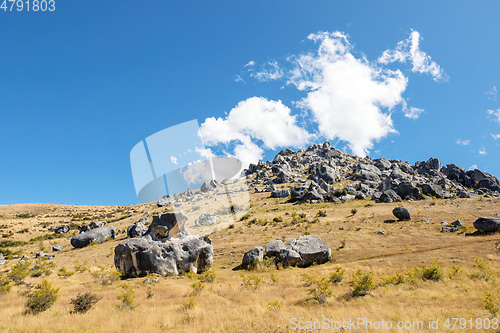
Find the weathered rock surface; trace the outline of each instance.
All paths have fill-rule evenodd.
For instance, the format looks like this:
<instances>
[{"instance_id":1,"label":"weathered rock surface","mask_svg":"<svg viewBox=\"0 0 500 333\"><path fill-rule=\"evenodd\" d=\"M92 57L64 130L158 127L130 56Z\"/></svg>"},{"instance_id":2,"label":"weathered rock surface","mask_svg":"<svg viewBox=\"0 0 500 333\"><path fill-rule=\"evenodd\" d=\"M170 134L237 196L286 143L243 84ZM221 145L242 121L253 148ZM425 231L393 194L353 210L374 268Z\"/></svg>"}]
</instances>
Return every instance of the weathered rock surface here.
<instances>
[{"instance_id":1,"label":"weathered rock surface","mask_svg":"<svg viewBox=\"0 0 500 333\"><path fill-rule=\"evenodd\" d=\"M127 227L127 236L131 238L135 237L139 237L143 236L146 232L148 228L148 227L145 226L147 219L143 218Z\"/></svg>"},{"instance_id":2,"label":"weathered rock surface","mask_svg":"<svg viewBox=\"0 0 500 333\"><path fill-rule=\"evenodd\" d=\"M293 266L300 266L298 267L304 266L304 261L301 257L299 253L291 249L284 249L280 250L277 256L277 262L281 262L284 267Z\"/></svg>"},{"instance_id":3,"label":"weathered rock surface","mask_svg":"<svg viewBox=\"0 0 500 333\"><path fill-rule=\"evenodd\" d=\"M275 240L271 240L267 245L265 249L266 256L270 257L274 257L278 256L278 255L281 250L287 248L281 239L277 239Z\"/></svg>"},{"instance_id":4,"label":"weathered rock surface","mask_svg":"<svg viewBox=\"0 0 500 333\"><path fill-rule=\"evenodd\" d=\"M68 233L70 230L70 226L65 224L66 225L61 225L54 230L55 234L61 234Z\"/></svg>"},{"instance_id":5,"label":"weathered rock surface","mask_svg":"<svg viewBox=\"0 0 500 333\"><path fill-rule=\"evenodd\" d=\"M82 248L88 245L93 242L97 242L101 243L105 241L106 239L110 238L115 239L117 234L114 226L103 226L105 227L96 228L86 232L78 234L71 238L71 245L76 248Z\"/></svg>"},{"instance_id":6,"label":"weathered rock surface","mask_svg":"<svg viewBox=\"0 0 500 333\"><path fill-rule=\"evenodd\" d=\"M479 232L484 233L490 233L500 231L500 218L492 217L482 217L477 219L477 220L473 222L473 225Z\"/></svg>"},{"instance_id":7,"label":"weathered rock surface","mask_svg":"<svg viewBox=\"0 0 500 333\"><path fill-rule=\"evenodd\" d=\"M189 219L182 211L177 213L165 213L153 216L153 220L149 227L144 236L149 236L154 241L165 239L176 235L182 227L184 223Z\"/></svg>"},{"instance_id":8,"label":"weathered rock surface","mask_svg":"<svg viewBox=\"0 0 500 333\"><path fill-rule=\"evenodd\" d=\"M259 246L257 246L246 252L242 260L242 266L245 268L254 263L263 260L264 251L263 247Z\"/></svg>"},{"instance_id":9,"label":"weathered rock surface","mask_svg":"<svg viewBox=\"0 0 500 333\"><path fill-rule=\"evenodd\" d=\"M201 235L191 235L186 237L176 238L171 238L165 241L154 241L150 237L134 238L127 239L116 246L114 261L115 265L123 275L131 277L136 277L144 275L148 272L162 275L171 274L177 274L190 271L195 273L199 273L208 269L213 265L213 247L209 238Z\"/></svg>"},{"instance_id":10,"label":"weathered rock surface","mask_svg":"<svg viewBox=\"0 0 500 333\"><path fill-rule=\"evenodd\" d=\"M91 223L90 223L89 227L92 229L99 228L105 226L107 222L105 221L95 221Z\"/></svg>"},{"instance_id":11,"label":"weathered rock surface","mask_svg":"<svg viewBox=\"0 0 500 333\"><path fill-rule=\"evenodd\" d=\"M405 221L406 220L411 220L410 210L404 207L395 207L392 212L393 212L393 215L399 220Z\"/></svg>"},{"instance_id":12,"label":"weathered rock surface","mask_svg":"<svg viewBox=\"0 0 500 333\"><path fill-rule=\"evenodd\" d=\"M288 241L286 245L288 248L297 252L303 260L303 265L308 266L314 263L321 264L326 262L330 260L331 256L331 250L327 244L317 236L305 235Z\"/></svg>"}]
</instances>

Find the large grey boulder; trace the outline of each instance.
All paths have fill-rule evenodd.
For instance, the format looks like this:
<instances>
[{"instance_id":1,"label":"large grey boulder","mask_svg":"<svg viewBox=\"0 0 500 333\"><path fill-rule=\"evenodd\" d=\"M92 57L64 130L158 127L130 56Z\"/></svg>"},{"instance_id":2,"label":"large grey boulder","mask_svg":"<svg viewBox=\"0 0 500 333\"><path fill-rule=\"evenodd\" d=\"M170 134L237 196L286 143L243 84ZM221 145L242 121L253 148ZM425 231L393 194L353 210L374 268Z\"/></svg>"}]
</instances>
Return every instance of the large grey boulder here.
<instances>
[{"instance_id":1,"label":"large grey boulder","mask_svg":"<svg viewBox=\"0 0 500 333\"><path fill-rule=\"evenodd\" d=\"M325 263L331 259L331 250L327 244L317 236L306 235L304 236L299 236L298 238L289 240L286 245L288 248L297 252L303 260L303 266L308 266L314 263L319 264Z\"/></svg>"},{"instance_id":2,"label":"large grey boulder","mask_svg":"<svg viewBox=\"0 0 500 333\"><path fill-rule=\"evenodd\" d=\"M394 190L390 189L383 192L382 193L378 201L386 203L389 203L401 201L401 198Z\"/></svg>"},{"instance_id":3,"label":"large grey boulder","mask_svg":"<svg viewBox=\"0 0 500 333\"><path fill-rule=\"evenodd\" d=\"M420 190L410 182L404 182L400 184L399 184L396 190L396 192L401 198L406 199L412 199L421 200L422 196Z\"/></svg>"},{"instance_id":4,"label":"large grey boulder","mask_svg":"<svg viewBox=\"0 0 500 333\"><path fill-rule=\"evenodd\" d=\"M113 226L103 226L105 227L96 228L86 232L78 234L71 238L71 245L76 248L82 248L89 245L90 243L95 242L101 243L109 238L116 239L116 228Z\"/></svg>"},{"instance_id":5,"label":"large grey boulder","mask_svg":"<svg viewBox=\"0 0 500 333\"><path fill-rule=\"evenodd\" d=\"M387 170L391 168L391 162L388 160L384 158L381 158L376 160L374 166L378 168L381 171Z\"/></svg>"},{"instance_id":6,"label":"large grey boulder","mask_svg":"<svg viewBox=\"0 0 500 333\"><path fill-rule=\"evenodd\" d=\"M334 168L324 163L323 163L319 165L315 171L316 172L314 180L319 183L321 179L322 180L324 181L328 184L334 184L339 176L339 175L338 171Z\"/></svg>"},{"instance_id":7,"label":"large grey boulder","mask_svg":"<svg viewBox=\"0 0 500 333\"><path fill-rule=\"evenodd\" d=\"M166 206L173 202L172 198L168 195L165 196L157 201L157 206L160 207Z\"/></svg>"},{"instance_id":8,"label":"large grey boulder","mask_svg":"<svg viewBox=\"0 0 500 333\"><path fill-rule=\"evenodd\" d=\"M411 220L410 210L404 207L397 207L393 209L393 215L399 220Z\"/></svg>"},{"instance_id":9,"label":"large grey boulder","mask_svg":"<svg viewBox=\"0 0 500 333\"><path fill-rule=\"evenodd\" d=\"M276 198L284 198L289 196L290 195L290 191L287 189L283 189L279 190L275 190L271 192L271 197Z\"/></svg>"},{"instance_id":10,"label":"large grey boulder","mask_svg":"<svg viewBox=\"0 0 500 333\"><path fill-rule=\"evenodd\" d=\"M86 232L92 229L87 225L85 224L78 226L78 229L80 233Z\"/></svg>"},{"instance_id":11,"label":"large grey boulder","mask_svg":"<svg viewBox=\"0 0 500 333\"><path fill-rule=\"evenodd\" d=\"M500 218L492 217L482 217L477 219L477 220L473 222L473 226L479 231L482 233L488 233L500 231Z\"/></svg>"},{"instance_id":12,"label":"large grey boulder","mask_svg":"<svg viewBox=\"0 0 500 333\"><path fill-rule=\"evenodd\" d=\"M174 238L164 241L153 241L150 237L135 238L131 238L124 241L117 245L115 249L114 264L124 276L132 277L136 277L144 275L148 273L154 273L162 275L172 274L177 274L190 271L196 273L202 272L210 268L213 263L213 248L210 239L204 236L198 235L192 235L179 238Z\"/></svg>"},{"instance_id":13,"label":"large grey boulder","mask_svg":"<svg viewBox=\"0 0 500 333\"><path fill-rule=\"evenodd\" d=\"M433 184L420 184L419 186L424 194L427 195L439 198L443 198L444 196L444 192L441 186Z\"/></svg>"},{"instance_id":14,"label":"large grey boulder","mask_svg":"<svg viewBox=\"0 0 500 333\"><path fill-rule=\"evenodd\" d=\"M465 175L465 169L461 167L454 164L449 164L443 167L442 167L440 171L449 179L452 180L456 180L460 182L463 182Z\"/></svg>"},{"instance_id":15,"label":"large grey boulder","mask_svg":"<svg viewBox=\"0 0 500 333\"><path fill-rule=\"evenodd\" d=\"M136 237L140 237L144 235L148 229L149 228L145 226L146 221L148 221L144 218L141 218L140 220L130 225L127 229L127 236L131 238Z\"/></svg>"},{"instance_id":16,"label":"large grey boulder","mask_svg":"<svg viewBox=\"0 0 500 333\"><path fill-rule=\"evenodd\" d=\"M278 255L281 250L287 248L281 239L275 239L277 240L272 240L266 245L265 252L266 256L270 257L274 257L278 256Z\"/></svg>"},{"instance_id":17,"label":"large grey boulder","mask_svg":"<svg viewBox=\"0 0 500 333\"><path fill-rule=\"evenodd\" d=\"M276 262L280 262L283 266L283 267L294 266L300 266L298 267L304 266L304 261L301 257L299 253L291 249L283 249L281 250L280 250L276 258Z\"/></svg>"},{"instance_id":18,"label":"large grey boulder","mask_svg":"<svg viewBox=\"0 0 500 333\"><path fill-rule=\"evenodd\" d=\"M264 248L260 246L257 246L246 252L242 260L242 266L245 268L249 267L252 264L263 260L264 250Z\"/></svg>"}]
</instances>

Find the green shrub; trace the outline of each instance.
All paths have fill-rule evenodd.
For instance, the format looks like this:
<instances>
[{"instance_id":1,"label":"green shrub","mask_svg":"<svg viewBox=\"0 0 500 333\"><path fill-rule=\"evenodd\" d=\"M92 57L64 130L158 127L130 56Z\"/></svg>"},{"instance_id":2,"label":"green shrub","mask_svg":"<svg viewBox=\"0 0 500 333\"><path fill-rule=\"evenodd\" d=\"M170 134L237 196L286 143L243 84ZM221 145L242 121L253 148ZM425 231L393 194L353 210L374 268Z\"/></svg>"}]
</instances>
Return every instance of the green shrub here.
<instances>
[{"instance_id":1,"label":"green shrub","mask_svg":"<svg viewBox=\"0 0 500 333\"><path fill-rule=\"evenodd\" d=\"M256 275L246 276L242 274L241 277L243 281L242 284L242 286L252 289L258 289L263 283L263 282L262 278Z\"/></svg>"},{"instance_id":2,"label":"green shrub","mask_svg":"<svg viewBox=\"0 0 500 333\"><path fill-rule=\"evenodd\" d=\"M345 270L343 267L339 266L335 267L335 268L334 272L330 273L330 281L333 283L340 283L343 279L344 273L345 275Z\"/></svg>"},{"instance_id":3,"label":"green shrub","mask_svg":"<svg viewBox=\"0 0 500 333\"><path fill-rule=\"evenodd\" d=\"M57 299L57 294L60 288L52 288L52 285L47 280L43 280L40 284L35 287L36 289L28 294L28 299L25 305L26 309L24 314L37 314L47 310L54 304Z\"/></svg>"},{"instance_id":4,"label":"green shrub","mask_svg":"<svg viewBox=\"0 0 500 333\"><path fill-rule=\"evenodd\" d=\"M90 292L89 292L82 294L78 294L78 296L70 301L70 302L73 306L73 311L72 309L71 313L85 313L91 309L100 299L97 295Z\"/></svg>"},{"instance_id":5,"label":"green shrub","mask_svg":"<svg viewBox=\"0 0 500 333\"><path fill-rule=\"evenodd\" d=\"M403 274L399 273L397 273L394 275L382 277L383 282L384 281L383 285L387 285L389 284L396 285L401 284L405 282L405 278Z\"/></svg>"},{"instance_id":6,"label":"green shrub","mask_svg":"<svg viewBox=\"0 0 500 333\"><path fill-rule=\"evenodd\" d=\"M369 291L373 289L373 272L364 273L360 270L353 273L351 282L350 280L348 284L352 287L351 294L353 296L362 296L366 295Z\"/></svg>"},{"instance_id":7,"label":"green shrub","mask_svg":"<svg viewBox=\"0 0 500 333\"><path fill-rule=\"evenodd\" d=\"M7 277L2 274L1 276L0 274L0 294L8 293L11 289L10 281Z\"/></svg>"},{"instance_id":8,"label":"green shrub","mask_svg":"<svg viewBox=\"0 0 500 333\"><path fill-rule=\"evenodd\" d=\"M118 295L117 299L121 301L121 303L118 307L119 309L126 310L132 310L134 309L138 306L135 304L134 291L130 286L124 283L119 287L124 288L124 292Z\"/></svg>"},{"instance_id":9,"label":"green shrub","mask_svg":"<svg viewBox=\"0 0 500 333\"><path fill-rule=\"evenodd\" d=\"M199 275L199 277L200 281L205 282L211 283L215 281L216 277L216 275L215 271L213 269L205 271Z\"/></svg>"},{"instance_id":10,"label":"green shrub","mask_svg":"<svg viewBox=\"0 0 500 333\"><path fill-rule=\"evenodd\" d=\"M57 275L61 277L68 277L74 274L75 274L75 272L69 271L64 267L63 267L58 271Z\"/></svg>"},{"instance_id":11,"label":"green shrub","mask_svg":"<svg viewBox=\"0 0 500 333\"><path fill-rule=\"evenodd\" d=\"M203 291L206 286L202 281L196 281L198 282L194 282L191 286L193 289L191 293L191 294L193 297L198 295Z\"/></svg>"},{"instance_id":12,"label":"green shrub","mask_svg":"<svg viewBox=\"0 0 500 333\"><path fill-rule=\"evenodd\" d=\"M25 261L27 262L21 263L19 263L14 266L13 266L11 271L8 275L11 280L17 284L18 284L25 278L30 274L29 267L29 262Z\"/></svg>"},{"instance_id":13,"label":"green shrub","mask_svg":"<svg viewBox=\"0 0 500 333\"><path fill-rule=\"evenodd\" d=\"M436 263L434 261L428 269L424 264L422 272L422 277L425 281L426 280L438 281L442 279L443 273L438 264Z\"/></svg>"},{"instance_id":14,"label":"green shrub","mask_svg":"<svg viewBox=\"0 0 500 333\"><path fill-rule=\"evenodd\" d=\"M496 300L490 292L487 292L485 297L480 299L481 300L483 304L483 308L489 311L494 318L500 309L500 307L498 301Z\"/></svg>"},{"instance_id":15,"label":"green shrub","mask_svg":"<svg viewBox=\"0 0 500 333\"><path fill-rule=\"evenodd\" d=\"M333 292L330 287L332 283L330 277L326 276L315 278L310 274L304 274L304 286L309 294L312 295L312 298L317 301L321 304L325 303L327 298L333 295Z\"/></svg>"}]
</instances>

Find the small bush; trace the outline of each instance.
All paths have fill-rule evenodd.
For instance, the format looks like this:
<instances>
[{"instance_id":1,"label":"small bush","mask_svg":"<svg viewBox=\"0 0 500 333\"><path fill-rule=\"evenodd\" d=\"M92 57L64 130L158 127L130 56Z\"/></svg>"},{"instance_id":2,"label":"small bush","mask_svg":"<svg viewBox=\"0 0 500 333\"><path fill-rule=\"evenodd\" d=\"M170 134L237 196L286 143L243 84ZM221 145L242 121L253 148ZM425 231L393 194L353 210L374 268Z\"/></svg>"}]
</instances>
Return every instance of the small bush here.
<instances>
[{"instance_id":1,"label":"small bush","mask_svg":"<svg viewBox=\"0 0 500 333\"><path fill-rule=\"evenodd\" d=\"M328 276L321 277L315 278L310 274L303 274L304 280L304 286L309 294L312 295L312 298L317 301L321 304L325 303L327 298L333 295L333 292L330 287L332 282Z\"/></svg>"},{"instance_id":2,"label":"small bush","mask_svg":"<svg viewBox=\"0 0 500 333\"><path fill-rule=\"evenodd\" d=\"M326 217L327 215L325 210L319 210L316 216L319 217Z\"/></svg>"},{"instance_id":3,"label":"small bush","mask_svg":"<svg viewBox=\"0 0 500 333\"><path fill-rule=\"evenodd\" d=\"M0 275L0 294L8 293L11 289L10 280L6 277L4 275Z\"/></svg>"},{"instance_id":4,"label":"small bush","mask_svg":"<svg viewBox=\"0 0 500 333\"><path fill-rule=\"evenodd\" d=\"M117 299L121 301L121 303L118 307L119 309L124 310L132 310L134 309L138 306L135 304L134 291L130 286L124 283L120 287L124 289L124 292L118 295Z\"/></svg>"},{"instance_id":5,"label":"small bush","mask_svg":"<svg viewBox=\"0 0 500 333\"><path fill-rule=\"evenodd\" d=\"M356 296L362 296L366 295L369 291L373 289L373 272L363 273L360 269L356 272L352 274L352 280L348 283L352 288L351 295Z\"/></svg>"},{"instance_id":6,"label":"small bush","mask_svg":"<svg viewBox=\"0 0 500 333\"><path fill-rule=\"evenodd\" d=\"M76 273L75 272L69 271L64 267L63 267L58 271L57 275L61 277L67 277L71 276Z\"/></svg>"},{"instance_id":7,"label":"small bush","mask_svg":"<svg viewBox=\"0 0 500 333\"><path fill-rule=\"evenodd\" d=\"M485 297L480 299L481 300L483 304L483 308L489 311L494 318L500 309L499 303L497 301L490 292L487 292Z\"/></svg>"},{"instance_id":8,"label":"small bush","mask_svg":"<svg viewBox=\"0 0 500 333\"><path fill-rule=\"evenodd\" d=\"M344 273L345 275L345 270L343 267L339 266L337 266L334 271L330 275L330 281L333 283L340 283L343 279Z\"/></svg>"},{"instance_id":9,"label":"small bush","mask_svg":"<svg viewBox=\"0 0 500 333\"><path fill-rule=\"evenodd\" d=\"M211 283L215 281L216 277L216 274L214 270L208 270L201 273L199 277L200 281L205 282Z\"/></svg>"},{"instance_id":10,"label":"small bush","mask_svg":"<svg viewBox=\"0 0 500 333\"><path fill-rule=\"evenodd\" d=\"M194 283L190 286L194 289L193 290L191 293L191 294L193 297L198 295L205 289L206 285L202 281L198 281Z\"/></svg>"},{"instance_id":11,"label":"small bush","mask_svg":"<svg viewBox=\"0 0 500 333\"><path fill-rule=\"evenodd\" d=\"M274 217L273 220L273 222L283 222L283 217L281 216L277 216L279 217Z\"/></svg>"},{"instance_id":12,"label":"small bush","mask_svg":"<svg viewBox=\"0 0 500 333\"><path fill-rule=\"evenodd\" d=\"M283 303L278 300L276 300L272 302L268 302L268 307L270 310L277 311L281 310Z\"/></svg>"},{"instance_id":13,"label":"small bush","mask_svg":"<svg viewBox=\"0 0 500 333\"><path fill-rule=\"evenodd\" d=\"M351 214L352 216L356 215L358 211L356 210L358 209L355 208L351 209Z\"/></svg>"},{"instance_id":14,"label":"small bush","mask_svg":"<svg viewBox=\"0 0 500 333\"><path fill-rule=\"evenodd\" d=\"M52 285L47 280L43 280L40 285L35 286L36 290L29 293L28 295L28 299L25 305L26 307L25 314L37 314L47 310L54 304L57 299L57 294L60 288L52 288Z\"/></svg>"},{"instance_id":15,"label":"small bush","mask_svg":"<svg viewBox=\"0 0 500 333\"><path fill-rule=\"evenodd\" d=\"M30 263L26 261L27 262L21 263L19 263L14 266L8 276L13 281L17 284L18 284L25 278L30 274L29 267Z\"/></svg>"},{"instance_id":16,"label":"small bush","mask_svg":"<svg viewBox=\"0 0 500 333\"><path fill-rule=\"evenodd\" d=\"M242 284L242 286L252 289L258 289L263 283L263 282L262 278L256 275L252 275L247 277L246 276L242 274L241 277L243 281Z\"/></svg>"},{"instance_id":17,"label":"small bush","mask_svg":"<svg viewBox=\"0 0 500 333\"><path fill-rule=\"evenodd\" d=\"M183 301L182 304L185 309L191 309L195 307L196 303L194 302L194 298L191 294L188 303L187 301Z\"/></svg>"},{"instance_id":18,"label":"small bush","mask_svg":"<svg viewBox=\"0 0 500 333\"><path fill-rule=\"evenodd\" d=\"M381 285L387 285L391 284L392 285L396 285L401 284L405 282L405 278L403 274L399 273L394 274L396 275L386 276L387 277L382 277L382 280L385 282Z\"/></svg>"},{"instance_id":19,"label":"small bush","mask_svg":"<svg viewBox=\"0 0 500 333\"><path fill-rule=\"evenodd\" d=\"M434 262L433 262L429 268L427 268L424 264L422 272L422 277L425 281L426 280L438 281L442 279L443 273L438 264Z\"/></svg>"},{"instance_id":20,"label":"small bush","mask_svg":"<svg viewBox=\"0 0 500 333\"><path fill-rule=\"evenodd\" d=\"M71 313L85 313L91 309L100 299L97 295L90 292L89 292L82 294L78 294L78 296L70 301L70 302L73 306L73 311L72 309Z\"/></svg>"}]
</instances>

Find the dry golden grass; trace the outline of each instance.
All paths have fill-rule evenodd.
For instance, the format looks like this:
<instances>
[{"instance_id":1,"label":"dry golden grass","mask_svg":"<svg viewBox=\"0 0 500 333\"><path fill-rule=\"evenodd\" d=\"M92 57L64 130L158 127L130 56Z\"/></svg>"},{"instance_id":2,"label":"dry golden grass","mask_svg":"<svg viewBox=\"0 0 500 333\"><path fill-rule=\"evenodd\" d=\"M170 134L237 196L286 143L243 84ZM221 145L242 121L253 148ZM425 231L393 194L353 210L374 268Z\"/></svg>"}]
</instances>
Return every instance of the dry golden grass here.
<instances>
[{"instance_id":1,"label":"dry golden grass","mask_svg":"<svg viewBox=\"0 0 500 333\"><path fill-rule=\"evenodd\" d=\"M54 244L65 246L64 250L56 255L51 275L26 279L32 286L46 279L60 290L55 305L47 311L36 315L23 315L26 298L20 294L29 288L15 285L10 292L0 295L0 331L5 332L289 332L302 331L292 329L290 320L312 321L327 318L342 320L365 318L372 321L417 321L440 320L440 330L423 329L389 330L396 332L454 332L459 331L478 332L484 329L444 329L442 323L448 318L492 318L492 314L484 308L482 299L488 291L500 302L499 252L495 249L500 235L467 236L463 233L440 233L441 221L451 222L458 218L465 222L469 233L475 231L471 223L478 217L500 213L498 199L464 199L403 202L412 212L412 221L394 223L392 214L393 204L377 204L368 200L339 204L296 204L270 198L268 193L251 194L252 207L249 218L209 236L213 239L215 282L205 284L205 288L193 298L194 307L186 308L197 277L191 275L160 277L158 284L143 283L145 278L129 279L102 286L94 276L98 272L112 272L113 249L126 235L120 233L118 239L80 249L72 249L68 238L61 238L10 248L28 254L32 259L42 245L49 254ZM118 220L112 223L117 229L122 229L145 215L140 213L144 208L153 213L165 210L150 204L133 206L101 207L50 205L12 205L0 207L0 232L8 235L0 240L28 240L35 236L47 234L45 227L70 222L78 224L92 222L83 218ZM276 269L263 267L255 271L237 270L243 254L251 248L277 238L291 239L306 233L319 236L333 249L332 262L307 268ZM329 275L338 264L346 269L344 280L331 286L333 294L324 305L314 301L304 287L303 273L309 273L316 278ZM349 297L351 273L360 270L373 273L375 288L364 297ZM86 314L71 314L71 299L90 290L102 299ZM438 263L443 273L440 282L415 278L413 282L404 274L415 267L429 266L433 262ZM123 292L122 283L128 283L135 292L136 309L129 311L119 309L118 295ZM64 278L56 275L60 268L75 272L75 266L85 266L89 269ZM402 284L384 284L384 278L398 273L406 276ZM242 275L262 280L256 288L244 285ZM293 223L293 212L305 215L308 221ZM10 260L1 270L5 275L17 260ZM475 257L482 259L487 269L477 268ZM326 216L313 221L319 210L325 210ZM15 215L29 213L36 216L20 218ZM453 277L453 266L460 267L460 271ZM379 230L385 231L388 235L376 235ZM282 217L282 222L272 222L278 216ZM422 222L422 218L430 218L432 222ZM362 328L351 332L368 331ZM28 232L16 233L27 228Z\"/></svg>"}]
</instances>

